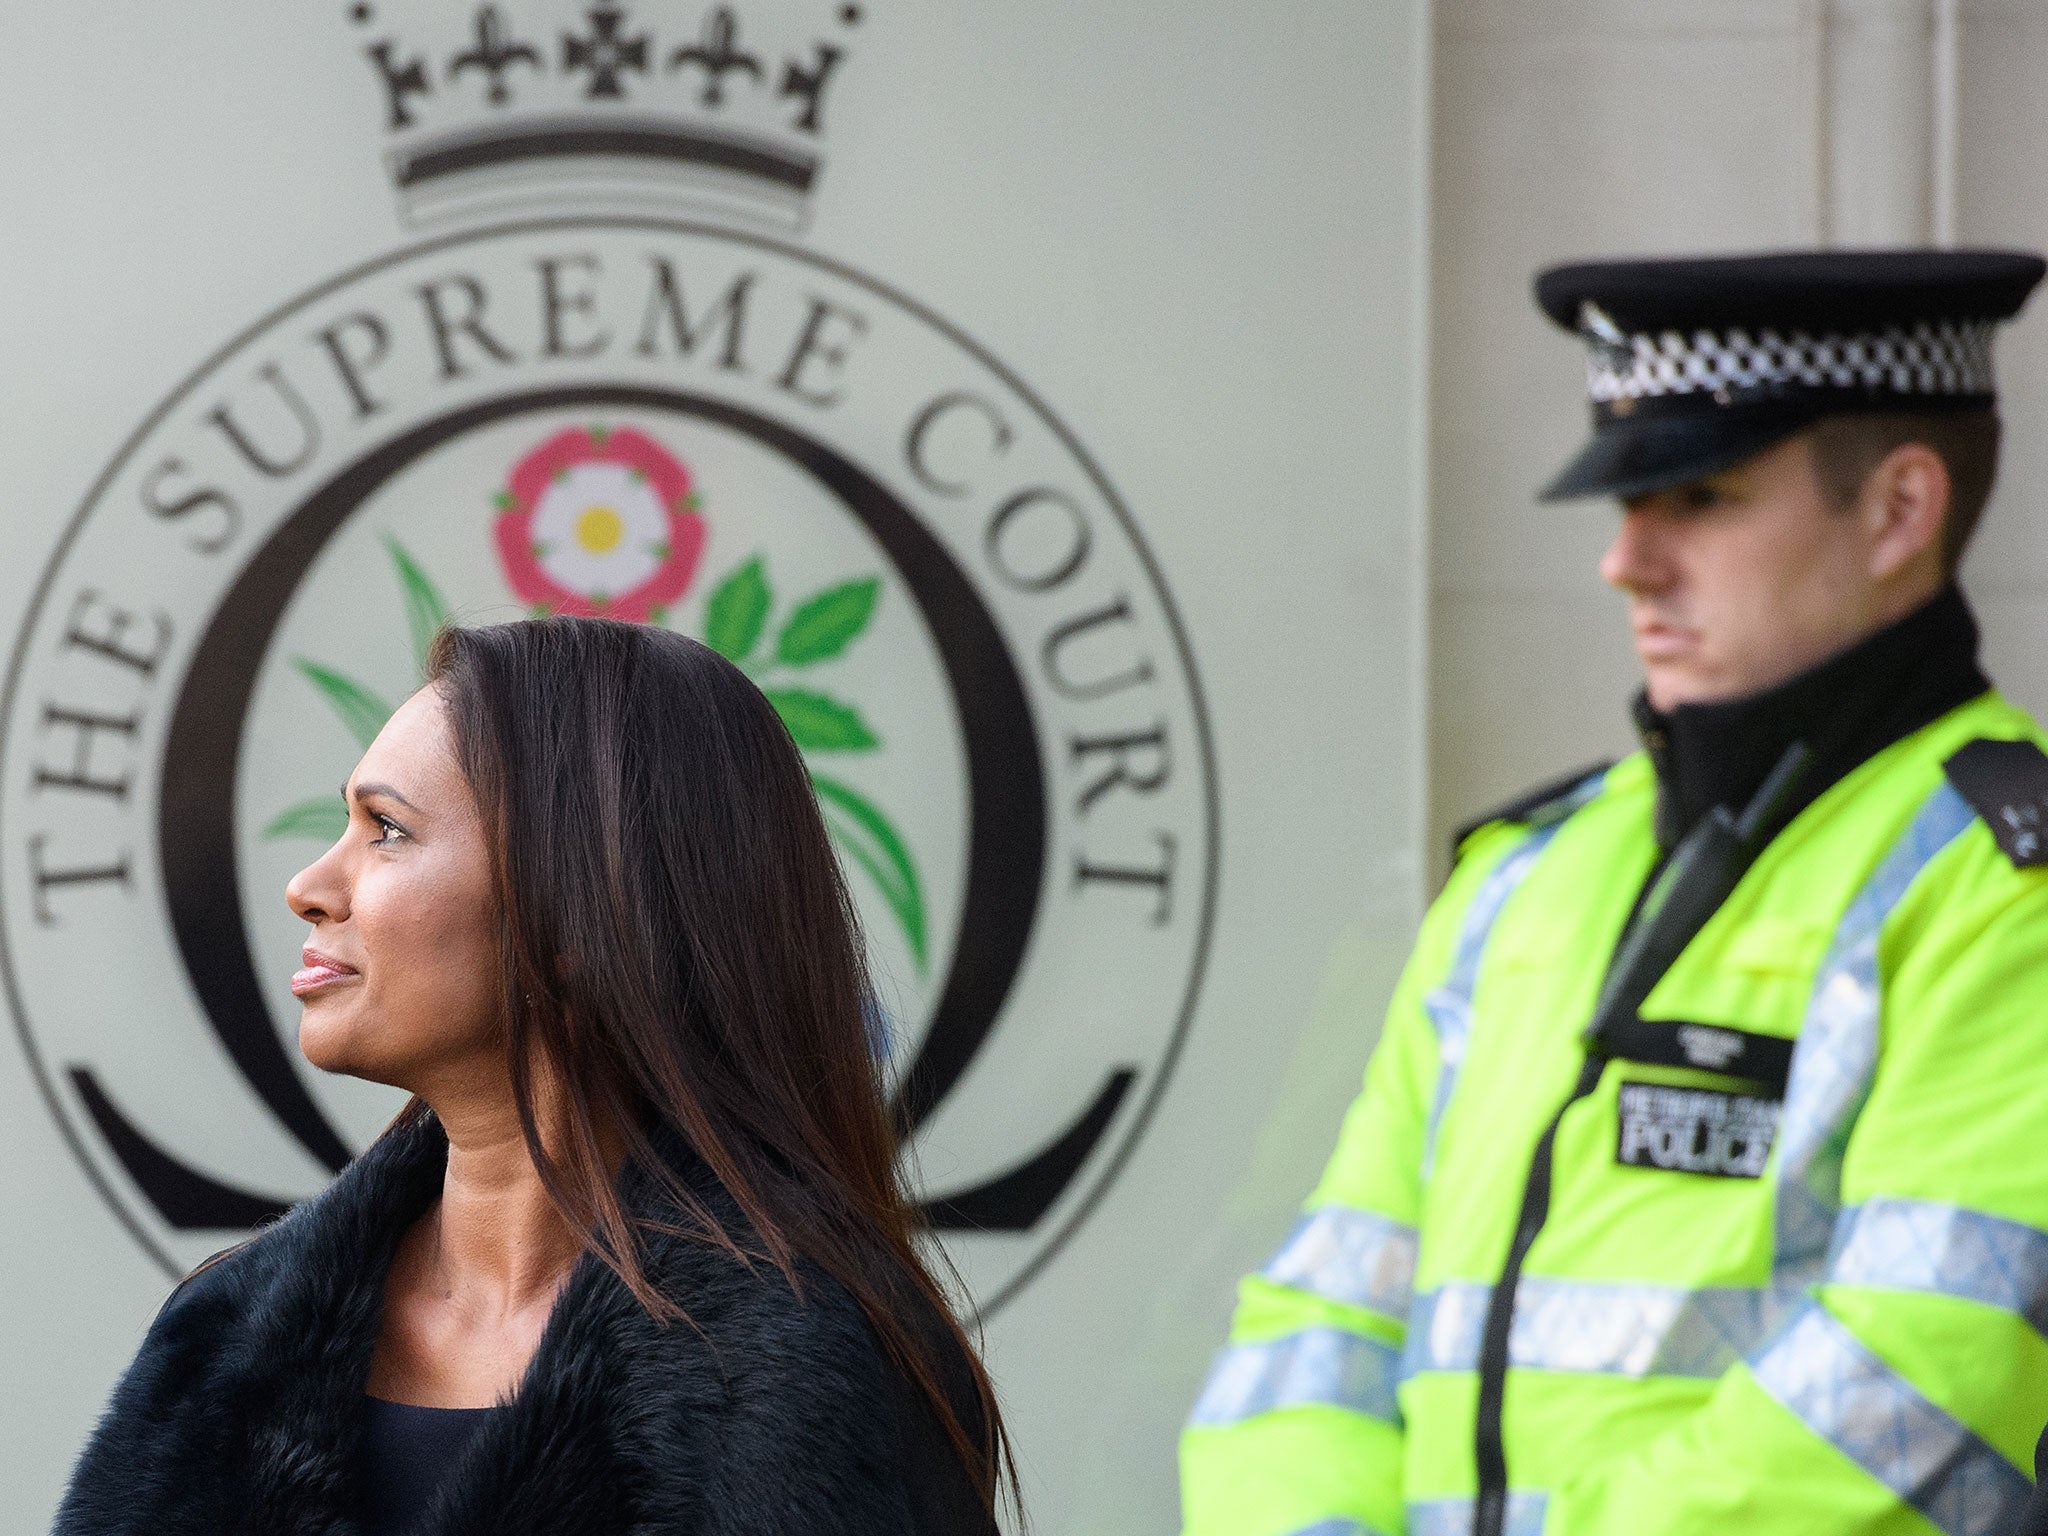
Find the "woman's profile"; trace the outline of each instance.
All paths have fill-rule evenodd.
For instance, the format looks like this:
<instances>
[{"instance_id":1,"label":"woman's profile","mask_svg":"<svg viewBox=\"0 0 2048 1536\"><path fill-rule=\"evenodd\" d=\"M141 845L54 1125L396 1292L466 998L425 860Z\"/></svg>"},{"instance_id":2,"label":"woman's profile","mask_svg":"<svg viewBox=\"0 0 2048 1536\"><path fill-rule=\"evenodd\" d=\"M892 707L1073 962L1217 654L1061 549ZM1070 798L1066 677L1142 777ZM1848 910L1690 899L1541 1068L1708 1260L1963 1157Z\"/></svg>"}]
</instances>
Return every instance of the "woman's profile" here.
<instances>
[{"instance_id":1,"label":"woman's profile","mask_svg":"<svg viewBox=\"0 0 2048 1536\"><path fill-rule=\"evenodd\" d=\"M304 1002L300 1047L315 1067L397 1086L414 1096L394 1123L320 1195L194 1274L164 1306L77 1467L55 1527L62 1536L358 1533L362 1535L988 1533L1008 1453L989 1381L921 1258L871 1043L861 938L799 756L768 702L736 668L699 643L651 626L551 617L441 635L425 686L395 713L347 783L348 832L289 884L287 900L312 927L293 989Z\"/></svg>"}]
</instances>

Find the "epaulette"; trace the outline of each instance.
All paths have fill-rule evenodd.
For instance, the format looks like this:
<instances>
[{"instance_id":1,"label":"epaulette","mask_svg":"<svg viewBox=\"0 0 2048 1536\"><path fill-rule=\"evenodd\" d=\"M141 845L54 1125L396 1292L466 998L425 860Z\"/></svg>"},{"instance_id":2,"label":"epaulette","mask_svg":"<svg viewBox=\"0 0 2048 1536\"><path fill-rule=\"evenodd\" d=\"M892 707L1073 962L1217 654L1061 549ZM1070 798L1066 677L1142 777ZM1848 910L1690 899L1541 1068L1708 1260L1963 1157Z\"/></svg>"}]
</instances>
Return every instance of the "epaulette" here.
<instances>
[{"instance_id":1,"label":"epaulette","mask_svg":"<svg viewBox=\"0 0 2048 1536\"><path fill-rule=\"evenodd\" d=\"M1465 841L1483 827L1495 822L1510 822L1540 829L1556 824L1581 807L1597 789L1598 780L1613 766L1614 759L1605 759L1587 765L1524 794L1460 826L1453 835L1451 850L1454 864Z\"/></svg>"},{"instance_id":2,"label":"epaulette","mask_svg":"<svg viewBox=\"0 0 2048 1536\"><path fill-rule=\"evenodd\" d=\"M1943 769L1950 783L1987 825L1999 847L2016 869L2048 865L2048 756L2035 741L1980 738L1966 744L1944 762Z\"/></svg>"}]
</instances>

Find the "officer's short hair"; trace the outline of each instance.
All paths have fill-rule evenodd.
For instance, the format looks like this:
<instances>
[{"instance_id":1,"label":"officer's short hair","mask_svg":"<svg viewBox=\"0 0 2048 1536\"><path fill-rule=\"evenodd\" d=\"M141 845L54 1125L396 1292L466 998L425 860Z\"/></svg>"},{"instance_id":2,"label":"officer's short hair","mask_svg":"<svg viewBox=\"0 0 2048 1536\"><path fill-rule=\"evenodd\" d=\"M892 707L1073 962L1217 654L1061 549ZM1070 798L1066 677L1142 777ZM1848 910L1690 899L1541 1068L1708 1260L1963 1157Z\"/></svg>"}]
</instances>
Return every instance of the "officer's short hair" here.
<instances>
[{"instance_id":1,"label":"officer's short hair","mask_svg":"<svg viewBox=\"0 0 2048 1536\"><path fill-rule=\"evenodd\" d=\"M1822 419L1808 433L1813 465L1824 495L1839 508L1851 506L1870 474L1889 453L1905 444L1918 442L1932 449L1945 463L1951 482L1950 502L1941 537L1943 575L1953 576L1982 515L1995 477L2002 424L1996 410L1988 408L1964 411L1836 415Z\"/></svg>"}]
</instances>

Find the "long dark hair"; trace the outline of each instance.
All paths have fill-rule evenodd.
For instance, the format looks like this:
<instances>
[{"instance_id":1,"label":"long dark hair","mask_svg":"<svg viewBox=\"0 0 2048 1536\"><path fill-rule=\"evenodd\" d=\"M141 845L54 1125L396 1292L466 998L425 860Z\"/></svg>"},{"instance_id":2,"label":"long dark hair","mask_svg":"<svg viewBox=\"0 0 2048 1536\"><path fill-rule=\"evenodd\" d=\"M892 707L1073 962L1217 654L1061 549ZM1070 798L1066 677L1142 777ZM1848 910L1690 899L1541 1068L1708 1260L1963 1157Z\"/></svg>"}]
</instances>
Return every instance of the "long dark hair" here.
<instances>
[{"instance_id":1,"label":"long dark hair","mask_svg":"<svg viewBox=\"0 0 2048 1536\"><path fill-rule=\"evenodd\" d=\"M606 1142L655 1179L683 1219L678 1230L723 1247L742 1263L770 1262L801 1296L806 1265L830 1277L857 1301L886 1354L920 1389L988 1506L1005 1474L1014 1500L1015 1472L989 1379L917 1250L919 1223L899 1177L898 1147L870 1034L868 981L860 930L799 753L768 700L738 668L707 647L670 631L600 619L554 617L442 632L431 654L428 684L440 692L491 849L502 922L503 1000L510 1068L527 1145L559 1210L652 1314L681 1320L684 1311L651 1283L641 1262L642 1236L618 1196ZM661 1155L660 1138L679 1137L724 1187L752 1230L729 1232ZM971 1377L973 1402L960 1405L945 1384L963 1373L938 1357L948 1341Z\"/></svg>"}]
</instances>

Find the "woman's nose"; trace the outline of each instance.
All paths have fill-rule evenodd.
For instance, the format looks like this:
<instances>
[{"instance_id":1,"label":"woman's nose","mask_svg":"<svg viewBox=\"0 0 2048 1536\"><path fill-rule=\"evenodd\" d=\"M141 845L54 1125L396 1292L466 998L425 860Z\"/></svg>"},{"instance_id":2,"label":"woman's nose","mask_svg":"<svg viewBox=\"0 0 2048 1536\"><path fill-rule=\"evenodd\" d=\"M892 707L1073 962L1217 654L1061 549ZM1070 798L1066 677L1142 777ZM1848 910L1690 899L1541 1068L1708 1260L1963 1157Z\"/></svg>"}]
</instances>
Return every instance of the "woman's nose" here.
<instances>
[{"instance_id":1,"label":"woman's nose","mask_svg":"<svg viewBox=\"0 0 2048 1536\"><path fill-rule=\"evenodd\" d=\"M286 902L295 915L307 922L316 924L325 920L339 920L346 917L346 888L338 866L342 843L338 842L318 859L298 872L288 881L285 891Z\"/></svg>"}]
</instances>

